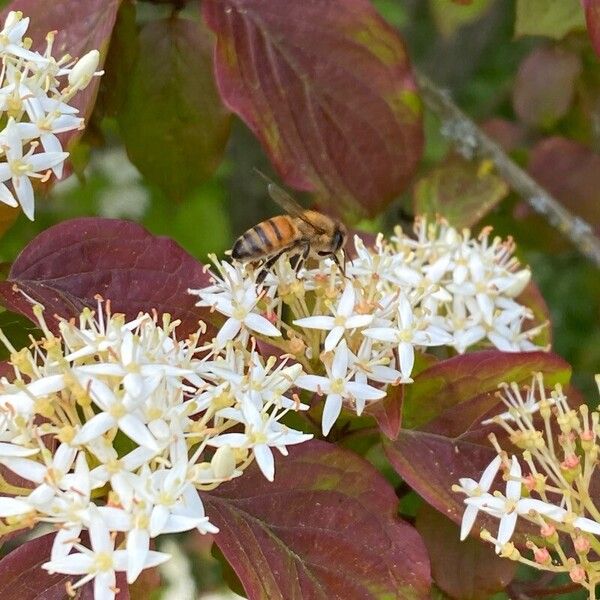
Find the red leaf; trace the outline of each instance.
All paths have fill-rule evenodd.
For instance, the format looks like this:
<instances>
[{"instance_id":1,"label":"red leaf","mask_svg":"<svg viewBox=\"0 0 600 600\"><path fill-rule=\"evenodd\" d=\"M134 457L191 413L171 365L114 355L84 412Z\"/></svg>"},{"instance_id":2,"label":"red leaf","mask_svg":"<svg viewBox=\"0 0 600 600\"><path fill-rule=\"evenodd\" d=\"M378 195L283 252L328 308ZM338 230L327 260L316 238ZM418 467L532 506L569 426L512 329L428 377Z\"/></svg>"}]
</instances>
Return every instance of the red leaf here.
<instances>
[{"instance_id":1,"label":"red leaf","mask_svg":"<svg viewBox=\"0 0 600 600\"><path fill-rule=\"evenodd\" d=\"M385 398L379 401L369 403L365 409L365 414L371 415L376 421L379 427L386 437L392 440L396 438L400 430L402 422L402 409L404 394L404 385L399 385L390 388Z\"/></svg>"},{"instance_id":2,"label":"red leaf","mask_svg":"<svg viewBox=\"0 0 600 600\"><path fill-rule=\"evenodd\" d=\"M598 200L598 190L600 186L600 155L593 152L588 148L571 140L557 136L544 139L536 145L531 153L528 169L532 176L551 193L557 197L565 206L590 223L600 233L600 204Z\"/></svg>"},{"instance_id":3,"label":"red leaf","mask_svg":"<svg viewBox=\"0 0 600 600\"><path fill-rule=\"evenodd\" d=\"M215 62L218 85L225 103L241 117L261 140L280 175L289 185L305 190L316 190L328 199L330 208L350 210L375 215L403 190L412 176L422 152L423 142L420 101L416 93L404 44L366 0L312 0L304 2L289 2L285 0L206 0L203 4L204 18L217 35Z\"/></svg>"},{"instance_id":4,"label":"red leaf","mask_svg":"<svg viewBox=\"0 0 600 600\"><path fill-rule=\"evenodd\" d=\"M454 521L459 522L463 512L462 496L451 491L451 486L458 482L459 477L470 477L477 480L496 453L487 440L487 435L495 425L481 425L481 420L504 410L495 394L499 382L530 383L532 372L543 372L546 386L551 387L556 383L568 383L570 372L568 364L557 356L543 352L521 353L504 353L497 351L486 351L456 357L439 363L421 373L406 391L404 420L421 430L402 430L395 441L386 443L386 453L394 468L409 485L431 505ZM485 522L494 527L494 519L490 518Z\"/></svg>"},{"instance_id":5,"label":"red leaf","mask_svg":"<svg viewBox=\"0 0 600 600\"><path fill-rule=\"evenodd\" d=\"M40 50L45 49L45 35L51 31L57 31L52 53L56 59L67 53L74 57L81 57L91 49L98 49L101 54L101 69L121 0L14 0L0 14L2 21L9 10L21 10L25 16L32 17L26 36L33 38L33 49ZM78 93L70 103L80 110L80 114L87 119L92 111L99 85L99 78L94 78L86 89ZM74 131L66 134L63 140L68 141L81 133Z\"/></svg>"},{"instance_id":6,"label":"red leaf","mask_svg":"<svg viewBox=\"0 0 600 600\"><path fill-rule=\"evenodd\" d=\"M583 0L583 4L585 12L587 28L592 44L597 54L600 55L600 0Z\"/></svg>"},{"instance_id":7,"label":"red leaf","mask_svg":"<svg viewBox=\"0 0 600 600\"><path fill-rule=\"evenodd\" d=\"M428 559L422 542L413 527L395 517L397 500L392 488L370 464L353 453L324 442L312 441L290 449L290 456L277 461L275 483L269 483L254 465L240 478L202 495L208 516L220 529L215 541L242 582L250 599L286 600L293 598L360 600L373 600L385 597L409 600L429 598L430 581Z\"/></svg>"},{"instance_id":8,"label":"red leaf","mask_svg":"<svg viewBox=\"0 0 600 600\"><path fill-rule=\"evenodd\" d=\"M182 321L179 334L184 335L196 330L200 319L206 316L206 312L194 306L195 298L187 293L188 288L206 285L208 278L201 264L169 238L154 236L135 223L113 219L93 218L80 218L63 222L42 232L22 251L13 264L7 281L0 283L0 298L6 307L31 318L31 304L24 296L12 289L14 285L46 307L47 315L57 314L66 318L78 315L84 306L96 307L95 294L111 300L113 312L122 312L132 319L140 312L155 309L160 313L168 312Z\"/></svg>"},{"instance_id":9,"label":"red leaf","mask_svg":"<svg viewBox=\"0 0 600 600\"><path fill-rule=\"evenodd\" d=\"M494 594L503 590L513 579L518 563L496 556L493 545L473 538L460 542L459 529L454 523L426 504L422 504L417 515L416 526L425 541L431 562L432 575L437 586L452 597L464 600L486 600Z\"/></svg>"},{"instance_id":10,"label":"red leaf","mask_svg":"<svg viewBox=\"0 0 600 600\"><path fill-rule=\"evenodd\" d=\"M519 68L513 90L513 103L515 111L519 118L527 124L546 128L551 126L568 112L575 93L575 85L581 70L581 63L577 55L557 46L536 47L523 61Z\"/></svg>"},{"instance_id":11,"label":"red leaf","mask_svg":"<svg viewBox=\"0 0 600 600\"><path fill-rule=\"evenodd\" d=\"M497 350L488 350L458 356L440 362L420 373L415 377L415 381L405 391L403 422L404 427L411 428L420 427L443 413L443 411L478 397L487 396L491 403L485 411L492 407L497 401L494 396L500 382L529 382L533 372L542 372L546 374L546 383L551 386L558 382L567 383L571 372L568 363L556 355L544 352L505 353ZM465 422L462 432L470 425L469 417L465 413Z\"/></svg>"}]
</instances>

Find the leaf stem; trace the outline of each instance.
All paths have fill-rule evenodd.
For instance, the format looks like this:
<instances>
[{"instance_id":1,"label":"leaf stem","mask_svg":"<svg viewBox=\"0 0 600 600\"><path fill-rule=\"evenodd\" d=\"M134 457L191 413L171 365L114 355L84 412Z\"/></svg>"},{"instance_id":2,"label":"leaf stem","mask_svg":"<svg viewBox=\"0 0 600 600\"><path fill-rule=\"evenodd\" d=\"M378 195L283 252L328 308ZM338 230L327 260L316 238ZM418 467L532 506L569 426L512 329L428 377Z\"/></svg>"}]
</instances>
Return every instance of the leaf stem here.
<instances>
[{"instance_id":1,"label":"leaf stem","mask_svg":"<svg viewBox=\"0 0 600 600\"><path fill-rule=\"evenodd\" d=\"M455 104L446 91L440 88L426 76L415 69L414 74L421 92L421 96L426 106L442 120L444 130L448 137L459 147L463 154L471 158L477 157L490 159L494 162L496 170L517 194L522 196L533 209L547 220L550 225L566 236L579 251L596 265L600 267L600 239L594 235L591 225L579 217L570 213L566 208L514 162L500 146L487 135Z\"/></svg>"}]
</instances>

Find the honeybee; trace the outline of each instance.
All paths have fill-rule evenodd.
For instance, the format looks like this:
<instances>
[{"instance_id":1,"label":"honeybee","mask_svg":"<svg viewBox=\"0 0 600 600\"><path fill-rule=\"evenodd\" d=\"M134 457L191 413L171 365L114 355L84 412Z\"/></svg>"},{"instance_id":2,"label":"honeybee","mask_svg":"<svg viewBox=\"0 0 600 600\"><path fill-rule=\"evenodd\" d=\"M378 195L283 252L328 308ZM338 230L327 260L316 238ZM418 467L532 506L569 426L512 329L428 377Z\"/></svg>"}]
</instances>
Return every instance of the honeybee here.
<instances>
[{"instance_id":1,"label":"honeybee","mask_svg":"<svg viewBox=\"0 0 600 600\"><path fill-rule=\"evenodd\" d=\"M344 273L343 265L339 261L338 253L343 249L347 236L347 229L343 223L317 211L305 209L285 191L260 172L258 173L268 181L267 189L271 198L289 214L275 216L259 223L240 236L234 244L231 253L234 259L242 261L261 261L263 268L257 281L262 281L268 271L282 254L287 253L296 258L295 268L297 272L308 258L316 258L331 257Z\"/></svg>"}]
</instances>

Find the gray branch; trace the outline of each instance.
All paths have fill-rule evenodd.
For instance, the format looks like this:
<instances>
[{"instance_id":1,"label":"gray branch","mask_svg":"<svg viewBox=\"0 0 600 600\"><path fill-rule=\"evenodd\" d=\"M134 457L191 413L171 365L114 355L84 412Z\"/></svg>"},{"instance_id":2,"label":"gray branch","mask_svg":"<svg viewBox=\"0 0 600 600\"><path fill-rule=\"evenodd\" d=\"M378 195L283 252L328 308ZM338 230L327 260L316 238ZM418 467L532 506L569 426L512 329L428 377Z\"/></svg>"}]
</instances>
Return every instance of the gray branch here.
<instances>
[{"instance_id":1,"label":"gray branch","mask_svg":"<svg viewBox=\"0 0 600 600\"><path fill-rule=\"evenodd\" d=\"M494 163L496 171L510 186L515 192L522 196L535 211L540 214L555 228L568 238L578 250L600 268L600 239L595 235L591 226L581 218L570 213L566 208L514 162L501 147L480 129L452 100L447 92L439 88L427 77L421 73L415 71L415 76L421 92L421 96L426 106L442 120L442 133L453 141L459 152L468 158L477 157L491 159Z\"/></svg>"}]
</instances>

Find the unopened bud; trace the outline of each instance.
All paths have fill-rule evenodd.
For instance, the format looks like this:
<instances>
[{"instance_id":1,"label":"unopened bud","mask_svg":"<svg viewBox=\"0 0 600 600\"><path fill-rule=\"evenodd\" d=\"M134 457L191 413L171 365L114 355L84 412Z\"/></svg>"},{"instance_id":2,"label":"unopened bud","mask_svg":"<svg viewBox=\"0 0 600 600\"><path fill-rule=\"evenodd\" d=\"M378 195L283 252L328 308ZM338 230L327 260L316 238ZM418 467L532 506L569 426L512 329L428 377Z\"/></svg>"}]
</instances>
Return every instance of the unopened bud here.
<instances>
[{"instance_id":1,"label":"unopened bud","mask_svg":"<svg viewBox=\"0 0 600 600\"><path fill-rule=\"evenodd\" d=\"M526 268L512 275L513 279L513 283L504 289L504 293L508 296L514 298L520 295L529 283L531 279L531 273L530 269Z\"/></svg>"},{"instance_id":2,"label":"unopened bud","mask_svg":"<svg viewBox=\"0 0 600 600\"><path fill-rule=\"evenodd\" d=\"M303 356L306 346L305 342L298 336L293 336L288 342L288 351L292 354L296 356Z\"/></svg>"},{"instance_id":3,"label":"unopened bud","mask_svg":"<svg viewBox=\"0 0 600 600\"><path fill-rule=\"evenodd\" d=\"M555 526L550 523L544 523L540 529L541 536L545 538L549 543L553 544L558 541L558 535Z\"/></svg>"},{"instance_id":4,"label":"unopened bud","mask_svg":"<svg viewBox=\"0 0 600 600\"><path fill-rule=\"evenodd\" d=\"M590 541L585 536L579 536L573 539L573 545L577 553L582 554L587 554L589 551L591 546Z\"/></svg>"},{"instance_id":5,"label":"unopened bud","mask_svg":"<svg viewBox=\"0 0 600 600\"><path fill-rule=\"evenodd\" d=\"M582 583L586 581L586 573L584 569L581 565L575 565L570 569L569 574L571 580L575 583Z\"/></svg>"},{"instance_id":6,"label":"unopened bud","mask_svg":"<svg viewBox=\"0 0 600 600\"><path fill-rule=\"evenodd\" d=\"M508 542L503 545L500 552L500 557L507 558L514 561L518 561L520 559L521 555L519 551L512 542Z\"/></svg>"},{"instance_id":7,"label":"unopened bud","mask_svg":"<svg viewBox=\"0 0 600 600\"><path fill-rule=\"evenodd\" d=\"M566 457L564 461L560 463L561 472L565 478L569 483L573 482L581 472L580 461L579 457L573 454Z\"/></svg>"},{"instance_id":8,"label":"unopened bud","mask_svg":"<svg viewBox=\"0 0 600 600\"><path fill-rule=\"evenodd\" d=\"M534 558L535 562L541 565L548 565L551 561L551 557L549 551L545 548L536 548L534 551Z\"/></svg>"},{"instance_id":9,"label":"unopened bud","mask_svg":"<svg viewBox=\"0 0 600 600\"><path fill-rule=\"evenodd\" d=\"M77 61L68 76L68 81L70 86L77 89L82 90L88 85L95 73L99 63L100 57L98 50L91 50Z\"/></svg>"},{"instance_id":10,"label":"unopened bud","mask_svg":"<svg viewBox=\"0 0 600 600\"><path fill-rule=\"evenodd\" d=\"M230 478L235 470L236 462L234 454L229 444L218 448L212 458L211 464L214 474L217 479L226 479Z\"/></svg>"}]
</instances>

